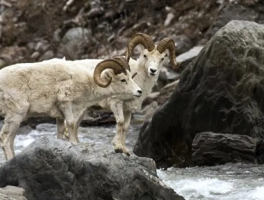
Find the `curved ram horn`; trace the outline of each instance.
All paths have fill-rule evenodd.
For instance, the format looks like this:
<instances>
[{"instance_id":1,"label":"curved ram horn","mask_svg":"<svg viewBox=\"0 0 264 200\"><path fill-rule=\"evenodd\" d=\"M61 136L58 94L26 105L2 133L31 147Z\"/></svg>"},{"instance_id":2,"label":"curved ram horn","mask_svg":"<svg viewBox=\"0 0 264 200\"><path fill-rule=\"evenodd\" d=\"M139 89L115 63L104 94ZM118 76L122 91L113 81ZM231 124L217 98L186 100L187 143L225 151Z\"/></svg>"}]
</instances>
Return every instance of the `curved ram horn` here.
<instances>
[{"instance_id":1,"label":"curved ram horn","mask_svg":"<svg viewBox=\"0 0 264 200\"><path fill-rule=\"evenodd\" d=\"M101 87L105 88L109 86L111 82L111 78L109 81L104 81L101 77L101 75L102 71L109 68L109 69L113 69L115 75L122 73L123 73L127 74L126 69L120 62L121 61L114 58L110 59L107 59L97 64L97 65L94 71L94 75L93 77L96 84Z\"/></svg>"},{"instance_id":2,"label":"curved ram horn","mask_svg":"<svg viewBox=\"0 0 264 200\"><path fill-rule=\"evenodd\" d=\"M126 70L125 71L124 69L124 73L127 74L126 71L127 70L130 71L131 71L130 66L127 61L123 56L116 56L112 58L115 59L119 64L123 66Z\"/></svg>"},{"instance_id":3,"label":"curved ram horn","mask_svg":"<svg viewBox=\"0 0 264 200\"><path fill-rule=\"evenodd\" d=\"M134 35L130 40L128 44L127 48L126 57L128 62L130 58L133 51L135 47L139 44L143 45L147 50L148 48L148 51L152 51L155 47L154 43L152 39L149 35L142 33L138 33Z\"/></svg>"},{"instance_id":4,"label":"curved ram horn","mask_svg":"<svg viewBox=\"0 0 264 200\"><path fill-rule=\"evenodd\" d=\"M158 49L159 53L163 53L166 49L168 49L170 54L170 61L173 69L177 69L179 68L179 64L176 61L175 52L176 54L176 49L175 44L173 40L169 38L163 38L159 43L157 47L157 51Z\"/></svg>"}]
</instances>

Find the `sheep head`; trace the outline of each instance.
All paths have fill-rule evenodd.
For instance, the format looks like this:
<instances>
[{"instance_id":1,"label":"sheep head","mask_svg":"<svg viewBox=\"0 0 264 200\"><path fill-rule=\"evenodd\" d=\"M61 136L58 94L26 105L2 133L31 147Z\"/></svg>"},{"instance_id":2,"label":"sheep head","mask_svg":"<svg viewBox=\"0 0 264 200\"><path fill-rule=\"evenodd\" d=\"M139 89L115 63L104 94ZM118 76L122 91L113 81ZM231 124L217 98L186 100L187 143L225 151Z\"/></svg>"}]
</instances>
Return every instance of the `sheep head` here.
<instances>
[{"instance_id":1,"label":"sheep head","mask_svg":"<svg viewBox=\"0 0 264 200\"><path fill-rule=\"evenodd\" d=\"M112 59L107 59L99 63L98 64L95 69L94 74L94 80L97 85L105 88L109 86L112 80L112 78L111 78L107 81L103 80L101 77L101 73L106 69L112 69L115 75L122 73L127 74L127 70L125 69L129 68L130 69L128 64L127 63L123 64L120 58L110 58Z\"/></svg>"},{"instance_id":2,"label":"sheep head","mask_svg":"<svg viewBox=\"0 0 264 200\"><path fill-rule=\"evenodd\" d=\"M164 62L165 62L165 58L168 58L168 52L170 56L170 60L173 69L177 69L179 65L176 63L175 56L175 45L173 40L169 38L165 38L160 41L156 47L152 39L149 35L141 33L136 33L131 39L128 44L127 48L126 57L129 62L129 60L133 51L136 46L140 44L144 47L142 50L138 60L139 66L144 68L148 76L154 76L158 75Z\"/></svg>"},{"instance_id":3,"label":"sheep head","mask_svg":"<svg viewBox=\"0 0 264 200\"><path fill-rule=\"evenodd\" d=\"M130 67L127 61L124 57L120 56L117 56L110 59L107 59L99 63L98 64L95 69L94 74L94 80L97 85L104 88L108 87L111 84L112 89L114 90L116 94L120 94L131 97L132 95L137 97L141 96L142 91L139 87L134 81L130 71ZM104 78L101 77L103 76Z\"/></svg>"}]
</instances>

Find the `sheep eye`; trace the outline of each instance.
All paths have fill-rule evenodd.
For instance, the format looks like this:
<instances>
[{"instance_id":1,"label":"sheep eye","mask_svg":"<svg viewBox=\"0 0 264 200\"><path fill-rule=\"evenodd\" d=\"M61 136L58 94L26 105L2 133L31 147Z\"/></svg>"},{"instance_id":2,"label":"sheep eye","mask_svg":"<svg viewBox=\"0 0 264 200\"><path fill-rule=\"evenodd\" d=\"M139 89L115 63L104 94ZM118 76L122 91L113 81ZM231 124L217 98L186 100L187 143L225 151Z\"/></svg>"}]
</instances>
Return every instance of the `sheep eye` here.
<instances>
[{"instance_id":1,"label":"sheep eye","mask_svg":"<svg viewBox=\"0 0 264 200\"><path fill-rule=\"evenodd\" d=\"M165 54L165 57L169 56L167 55L169 54Z\"/></svg>"},{"instance_id":2,"label":"sheep eye","mask_svg":"<svg viewBox=\"0 0 264 200\"><path fill-rule=\"evenodd\" d=\"M147 57L144 53L144 57L147 58Z\"/></svg>"},{"instance_id":3,"label":"sheep eye","mask_svg":"<svg viewBox=\"0 0 264 200\"><path fill-rule=\"evenodd\" d=\"M165 59L163 58L160 60L163 61Z\"/></svg>"},{"instance_id":4,"label":"sheep eye","mask_svg":"<svg viewBox=\"0 0 264 200\"><path fill-rule=\"evenodd\" d=\"M121 82L126 82L126 80L125 79L121 79Z\"/></svg>"}]
</instances>

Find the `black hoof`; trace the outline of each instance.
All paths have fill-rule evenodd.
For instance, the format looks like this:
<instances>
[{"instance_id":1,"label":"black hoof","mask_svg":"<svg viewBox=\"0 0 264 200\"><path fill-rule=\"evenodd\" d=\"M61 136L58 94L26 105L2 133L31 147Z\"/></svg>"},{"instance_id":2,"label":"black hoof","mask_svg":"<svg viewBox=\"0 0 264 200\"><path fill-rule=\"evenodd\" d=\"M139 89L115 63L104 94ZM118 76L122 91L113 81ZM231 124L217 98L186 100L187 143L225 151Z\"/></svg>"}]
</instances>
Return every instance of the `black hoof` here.
<instances>
[{"instance_id":1,"label":"black hoof","mask_svg":"<svg viewBox=\"0 0 264 200\"><path fill-rule=\"evenodd\" d=\"M123 153L123 150L121 149L115 149L115 152L118 153Z\"/></svg>"},{"instance_id":2,"label":"black hoof","mask_svg":"<svg viewBox=\"0 0 264 200\"><path fill-rule=\"evenodd\" d=\"M115 153L124 153L122 149L115 149ZM130 156L130 153L128 152L124 154L128 155L126 156Z\"/></svg>"}]
</instances>

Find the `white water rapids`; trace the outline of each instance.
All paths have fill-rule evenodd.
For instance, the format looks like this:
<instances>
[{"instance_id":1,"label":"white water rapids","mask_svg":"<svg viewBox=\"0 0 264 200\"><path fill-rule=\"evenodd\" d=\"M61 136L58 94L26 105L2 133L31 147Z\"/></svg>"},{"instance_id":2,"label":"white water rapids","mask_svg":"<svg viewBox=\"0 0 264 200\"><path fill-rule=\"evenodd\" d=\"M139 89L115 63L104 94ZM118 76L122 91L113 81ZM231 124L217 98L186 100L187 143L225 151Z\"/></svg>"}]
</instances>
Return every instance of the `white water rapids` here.
<instances>
[{"instance_id":1,"label":"white water rapids","mask_svg":"<svg viewBox=\"0 0 264 200\"><path fill-rule=\"evenodd\" d=\"M164 182L187 200L248 200L264 200L264 165L250 164L227 164L222 166L208 167L176 168L172 168L165 170L158 170L158 175ZM79 137L81 142L85 142L97 149L112 150L111 141L115 133L115 126L109 126L99 127L94 126L90 127L79 127ZM16 137L15 142L15 151L18 155L22 150L36 139L45 136L51 137L55 138L56 126L52 124L39 124L35 130L33 130L29 127L23 127L19 129L19 133ZM127 147L132 151L134 145L136 141L141 126L132 126L128 135L127 141ZM5 161L3 152L0 148L0 165Z\"/></svg>"}]
</instances>

